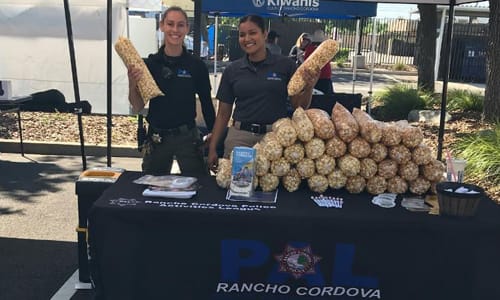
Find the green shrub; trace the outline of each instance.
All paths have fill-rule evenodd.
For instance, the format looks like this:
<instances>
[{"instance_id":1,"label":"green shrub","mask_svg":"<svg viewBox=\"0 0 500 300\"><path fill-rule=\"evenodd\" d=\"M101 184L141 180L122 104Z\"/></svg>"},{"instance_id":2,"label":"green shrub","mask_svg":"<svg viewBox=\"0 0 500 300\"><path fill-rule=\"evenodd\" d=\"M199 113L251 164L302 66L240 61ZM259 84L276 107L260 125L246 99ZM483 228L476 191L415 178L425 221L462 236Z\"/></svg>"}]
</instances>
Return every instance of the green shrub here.
<instances>
[{"instance_id":1,"label":"green shrub","mask_svg":"<svg viewBox=\"0 0 500 300\"><path fill-rule=\"evenodd\" d=\"M476 132L458 139L455 143L451 146L456 156L467 160L466 171L467 177L475 178L491 182L498 185L500 184L500 121L495 124L494 129L484 131Z\"/></svg>"},{"instance_id":2,"label":"green shrub","mask_svg":"<svg viewBox=\"0 0 500 300\"><path fill-rule=\"evenodd\" d=\"M340 60L336 60L336 63L337 67L342 68L345 66L345 62L347 62L343 59L338 59Z\"/></svg>"},{"instance_id":3,"label":"green shrub","mask_svg":"<svg viewBox=\"0 0 500 300\"><path fill-rule=\"evenodd\" d=\"M433 97L430 95L419 91L414 87L402 84L398 84L387 88L383 92L375 94L375 104L381 105L374 114L377 119L387 121L407 119L409 111L416 109L425 109L427 104L428 98Z\"/></svg>"},{"instance_id":4,"label":"green shrub","mask_svg":"<svg viewBox=\"0 0 500 300\"><path fill-rule=\"evenodd\" d=\"M466 90L453 89L453 90L448 91L447 102L447 110L452 111L471 111L482 112L483 108L484 96L478 92L474 92Z\"/></svg>"},{"instance_id":5,"label":"green shrub","mask_svg":"<svg viewBox=\"0 0 500 300\"><path fill-rule=\"evenodd\" d=\"M405 71L407 70L407 66L403 63L397 63L392 66L392 68L393 70L398 71Z\"/></svg>"},{"instance_id":6,"label":"green shrub","mask_svg":"<svg viewBox=\"0 0 500 300\"><path fill-rule=\"evenodd\" d=\"M420 95L425 104L425 108L428 109L440 109L441 99L441 98L440 94L433 94L429 92L421 92Z\"/></svg>"},{"instance_id":7,"label":"green shrub","mask_svg":"<svg viewBox=\"0 0 500 300\"><path fill-rule=\"evenodd\" d=\"M342 48L344 49L340 49L334 57L334 61L338 63L340 61L344 63L348 60L349 56L349 54L350 50L347 48Z\"/></svg>"}]
</instances>

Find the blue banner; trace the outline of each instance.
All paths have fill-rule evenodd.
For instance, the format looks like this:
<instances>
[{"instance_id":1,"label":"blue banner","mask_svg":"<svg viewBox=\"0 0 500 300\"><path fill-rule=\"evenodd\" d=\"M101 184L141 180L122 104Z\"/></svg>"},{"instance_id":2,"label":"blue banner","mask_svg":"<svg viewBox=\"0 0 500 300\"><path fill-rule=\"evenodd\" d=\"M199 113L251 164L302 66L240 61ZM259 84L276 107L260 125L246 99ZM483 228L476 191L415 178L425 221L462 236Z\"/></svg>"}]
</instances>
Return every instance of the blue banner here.
<instances>
[{"instance_id":1,"label":"blue banner","mask_svg":"<svg viewBox=\"0 0 500 300\"><path fill-rule=\"evenodd\" d=\"M234 0L230 1L226 0L202 0L202 12L213 15L238 17L249 14L256 14L266 18L275 17L308 18L338 19L376 16L377 7L377 3L367 3L338 1L316 0Z\"/></svg>"}]
</instances>

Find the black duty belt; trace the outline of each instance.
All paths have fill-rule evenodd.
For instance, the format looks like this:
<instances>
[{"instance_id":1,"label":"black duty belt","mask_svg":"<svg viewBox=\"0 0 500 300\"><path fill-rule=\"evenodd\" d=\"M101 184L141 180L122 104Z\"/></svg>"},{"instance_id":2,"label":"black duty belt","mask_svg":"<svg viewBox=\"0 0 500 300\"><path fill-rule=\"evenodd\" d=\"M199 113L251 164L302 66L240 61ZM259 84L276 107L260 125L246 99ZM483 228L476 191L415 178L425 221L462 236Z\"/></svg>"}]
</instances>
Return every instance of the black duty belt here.
<instances>
[{"instance_id":1,"label":"black duty belt","mask_svg":"<svg viewBox=\"0 0 500 300\"><path fill-rule=\"evenodd\" d=\"M247 131L251 132L255 134L263 134L272 131L272 125L270 124L262 124L245 122L233 121L233 126L238 129Z\"/></svg>"},{"instance_id":2,"label":"black duty belt","mask_svg":"<svg viewBox=\"0 0 500 300\"><path fill-rule=\"evenodd\" d=\"M149 127L152 134L153 133L154 135L154 133L158 134L162 136L166 136L179 135L185 133L187 133L196 126L194 122L188 124L184 124L174 128L162 129L151 126Z\"/></svg>"}]
</instances>

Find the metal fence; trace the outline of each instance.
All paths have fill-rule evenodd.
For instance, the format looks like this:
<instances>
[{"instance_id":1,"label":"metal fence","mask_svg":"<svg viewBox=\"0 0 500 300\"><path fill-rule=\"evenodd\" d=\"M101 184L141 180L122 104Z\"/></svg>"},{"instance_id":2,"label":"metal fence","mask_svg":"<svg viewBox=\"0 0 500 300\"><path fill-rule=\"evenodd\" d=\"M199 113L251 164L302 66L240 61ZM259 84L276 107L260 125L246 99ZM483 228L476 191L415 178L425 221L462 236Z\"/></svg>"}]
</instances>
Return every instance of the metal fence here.
<instances>
[{"instance_id":1,"label":"metal fence","mask_svg":"<svg viewBox=\"0 0 500 300\"><path fill-rule=\"evenodd\" d=\"M488 38L488 24L463 24L459 23L454 25L453 38L451 48L450 79L456 81L483 83L486 81L486 53ZM438 77L442 79L443 67L441 64L440 67ZM441 57L446 54L441 53Z\"/></svg>"},{"instance_id":2,"label":"metal fence","mask_svg":"<svg viewBox=\"0 0 500 300\"><path fill-rule=\"evenodd\" d=\"M415 61L418 20L370 18L361 20L359 29L361 33L359 39L356 36L357 20L353 19L323 20L301 19L284 19L273 19L269 21L269 26L280 34L279 43L282 49L283 54L287 55L292 46L295 45L297 37L303 32L313 33L316 29L321 29L330 37L340 41L341 55L335 59L346 59L347 64L351 61L354 54L364 55L366 63L374 62L376 66L401 64L406 65L415 65ZM450 79L457 81L478 82L484 82L486 71L485 62L486 48L488 36L488 24L469 24L455 23L451 50ZM237 31L236 27L226 26L220 30L220 35L224 40L219 39L219 44L223 44L226 57L232 60L239 57L243 54L239 48ZM437 77L440 77L442 72L441 67ZM372 44L374 40L374 50L372 53Z\"/></svg>"},{"instance_id":3,"label":"metal fence","mask_svg":"<svg viewBox=\"0 0 500 300\"><path fill-rule=\"evenodd\" d=\"M331 36L337 38L341 43L341 49L346 49L352 54L364 55L367 62L374 61L375 65L388 65L401 64L410 65L414 64L415 51L416 47L416 35L418 22L414 20L392 19L368 19L360 22L360 30L361 34L358 41L356 38L356 20L339 20L335 21L331 30ZM374 43L374 50L372 53L372 43ZM376 28L374 33L374 27Z\"/></svg>"}]
</instances>

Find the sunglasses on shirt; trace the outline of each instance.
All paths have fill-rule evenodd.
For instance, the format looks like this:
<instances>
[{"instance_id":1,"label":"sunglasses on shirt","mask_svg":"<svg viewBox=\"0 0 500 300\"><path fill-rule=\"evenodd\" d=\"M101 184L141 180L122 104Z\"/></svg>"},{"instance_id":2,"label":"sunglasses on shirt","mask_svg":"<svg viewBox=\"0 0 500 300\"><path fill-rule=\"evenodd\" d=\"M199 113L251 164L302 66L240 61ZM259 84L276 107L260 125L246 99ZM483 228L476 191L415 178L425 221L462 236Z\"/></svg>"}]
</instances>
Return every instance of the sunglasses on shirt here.
<instances>
[{"instance_id":1,"label":"sunglasses on shirt","mask_svg":"<svg viewBox=\"0 0 500 300\"><path fill-rule=\"evenodd\" d=\"M171 79L175 77L175 72L173 70L166 66L163 66L161 72L162 77L165 79Z\"/></svg>"}]
</instances>

